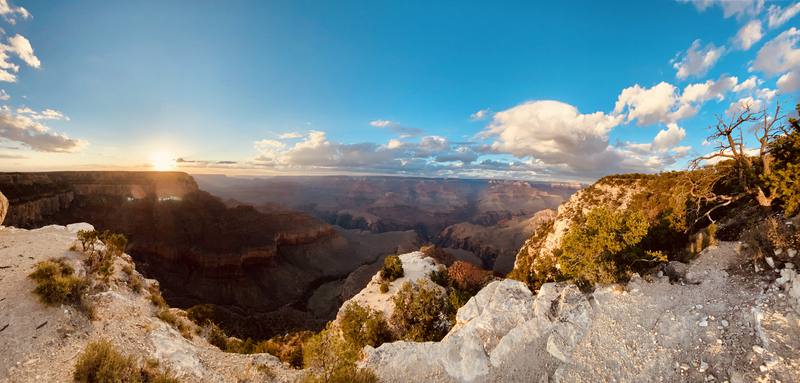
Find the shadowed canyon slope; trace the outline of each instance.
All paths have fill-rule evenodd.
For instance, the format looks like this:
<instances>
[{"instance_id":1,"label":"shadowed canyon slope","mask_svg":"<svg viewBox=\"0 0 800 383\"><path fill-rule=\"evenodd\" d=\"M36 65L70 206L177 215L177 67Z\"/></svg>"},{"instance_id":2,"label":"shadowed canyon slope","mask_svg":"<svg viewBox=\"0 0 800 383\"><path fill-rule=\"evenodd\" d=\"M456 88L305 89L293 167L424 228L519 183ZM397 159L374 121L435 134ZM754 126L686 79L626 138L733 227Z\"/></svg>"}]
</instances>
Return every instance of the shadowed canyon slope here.
<instances>
[{"instance_id":1,"label":"shadowed canyon slope","mask_svg":"<svg viewBox=\"0 0 800 383\"><path fill-rule=\"evenodd\" d=\"M322 325L338 308L339 300L324 300L309 307L308 303L322 285L328 290L337 288L331 282L344 279L359 266L379 261L383 255L416 247L416 236L412 231L375 234L336 228L303 213L284 210L258 210L249 206L228 207L217 198L199 189L191 177L182 173L116 172L25 173L0 174L0 187L9 199L10 208L4 224L26 228L83 221L93 222L98 229L125 233L130 239L128 251L148 276L159 280L170 304L182 307L205 303L215 304L217 319L232 333L243 336L266 337L291 328L312 328Z\"/></svg>"},{"instance_id":2,"label":"shadowed canyon slope","mask_svg":"<svg viewBox=\"0 0 800 383\"><path fill-rule=\"evenodd\" d=\"M265 178L240 178L215 175L195 175L201 188L219 196L259 206L279 205L307 212L330 223L344 227L364 229L379 233L400 230L415 230L422 239L444 246L470 251L479 258L482 266L503 273L510 272L515 252L542 220L533 218L536 213L546 209L554 209L581 187L577 184L512 181L414 178L373 176L324 176L314 177L288 176ZM499 256L501 260L495 268L495 261Z\"/></svg>"}]
</instances>

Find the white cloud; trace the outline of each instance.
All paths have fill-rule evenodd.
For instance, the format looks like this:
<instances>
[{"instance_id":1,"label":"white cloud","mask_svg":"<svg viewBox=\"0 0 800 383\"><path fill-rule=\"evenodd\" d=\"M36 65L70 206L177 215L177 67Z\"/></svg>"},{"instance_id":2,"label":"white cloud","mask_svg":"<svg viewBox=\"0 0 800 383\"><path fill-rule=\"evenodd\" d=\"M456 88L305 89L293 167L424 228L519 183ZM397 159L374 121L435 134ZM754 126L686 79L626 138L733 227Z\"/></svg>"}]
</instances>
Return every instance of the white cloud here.
<instances>
[{"instance_id":1,"label":"white cloud","mask_svg":"<svg viewBox=\"0 0 800 383\"><path fill-rule=\"evenodd\" d=\"M403 142L400 141L396 139L390 139L386 146L389 149L396 149L401 147L404 145Z\"/></svg>"},{"instance_id":2,"label":"white cloud","mask_svg":"<svg viewBox=\"0 0 800 383\"><path fill-rule=\"evenodd\" d=\"M734 44L742 50L749 50L751 46L760 41L763 36L761 21L756 19L751 21L746 24L739 30L734 38Z\"/></svg>"},{"instance_id":3,"label":"white cloud","mask_svg":"<svg viewBox=\"0 0 800 383\"><path fill-rule=\"evenodd\" d=\"M785 74L778 78L777 83L778 88L781 93L789 93L800 89L800 73L797 71L792 71Z\"/></svg>"},{"instance_id":4,"label":"white cloud","mask_svg":"<svg viewBox=\"0 0 800 383\"><path fill-rule=\"evenodd\" d=\"M291 139L302 138L303 136L304 135L298 132L287 132L279 135L279 138L282 139Z\"/></svg>"},{"instance_id":5,"label":"white cloud","mask_svg":"<svg viewBox=\"0 0 800 383\"><path fill-rule=\"evenodd\" d=\"M4 89L0 89L0 100L4 101L8 101L11 97Z\"/></svg>"},{"instance_id":6,"label":"white cloud","mask_svg":"<svg viewBox=\"0 0 800 383\"><path fill-rule=\"evenodd\" d=\"M729 116L735 115L742 112L745 108L749 107L751 111L755 112L761 110L764 104L763 100L755 99L752 97L748 96L731 103L727 109L725 113Z\"/></svg>"},{"instance_id":7,"label":"white cloud","mask_svg":"<svg viewBox=\"0 0 800 383\"><path fill-rule=\"evenodd\" d=\"M47 108L41 111L35 111L30 108L26 107L18 108L17 107L16 112L21 115L25 115L35 120L62 120L69 121L69 117L68 117L61 112L56 110Z\"/></svg>"},{"instance_id":8,"label":"white cloud","mask_svg":"<svg viewBox=\"0 0 800 383\"><path fill-rule=\"evenodd\" d=\"M659 131L652 143L653 150L660 151L665 151L673 148L685 138L686 134L685 129L681 128L675 123L671 123L667 125L667 129Z\"/></svg>"},{"instance_id":9,"label":"white cloud","mask_svg":"<svg viewBox=\"0 0 800 383\"><path fill-rule=\"evenodd\" d=\"M11 82L16 82L16 73L20 71L20 66L10 61L9 54L13 54L20 58L26 64L34 68L40 68L41 62L35 54L29 40L18 34L7 39L7 44L0 44L0 81Z\"/></svg>"},{"instance_id":10,"label":"white cloud","mask_svg":"<svg viewBox=\"0 0 800 383\"><path fill-rule=\"evenodd\" d=\"M20 143L36 151L49 152L74 152L80 150L88 144L85 141L72 139L63 134L51 132L49 128L36 120L24 114L16 114L6 107L3 107L0 111L0 138L15 143Z\"/></svg>"},{"instance_id":11,"label":"white cloud","mask_svg":"<svg viewBox=\"0 0 800 383\"><path fill-rule=\"evenodd\" d=\"M491 147L498 152L509 153L521 158L532 157L546 164L563 165L573 170L597 170L610 165L618 161L617 154L610 149L608 143L608 132L623 121L621 116L607 115L601 112L581 114L574 106L557 101L529 101L504 111L495 113L493 121L481 135L496 138Z\"/></svg>"},{"instance_id":12,"label":"white cloud","mask_svg":"<svg viewBox=\"0 0 800 383\"><path fill-rule=\"evenodd\" d=\"M768 102L772 100L777 94L777 90L765 88L761 88L756 90L755 94L756 98L764 100Z\"/></svg>"},{"instance_id":13,"label":"white cloud","mask_svg":"<svg viewBox=\"0 0 800 383\"><path fill-rule=\"evenodd\" d=\"M19 6L15 6L7 1L9 0L0 0L0 15L8 22L12 25L16 23L16 18L19 17L23 19L27 19L33 16L24 8Z\"/></svg>"},{"instance_id":14,"label":"white cloud","mask_svg":"<svg viewBox=\"0 0 800 383\"><path fill-rule=\"evenodd\" d=\"M772 29L776 28L782 25L795 16L800 12L800 1L790 5L785 8L783 8L777 5L771 5L768 10L768 27Z\"/></svg>"},{"instance_id":15,"label":"white cloud","mask_svg":"<svg viewBox=\"0 0 800 383\"><path fill-rule=\"evenodd\" d=\"M389 120L374 120L369 122L370 125L374 127L382 128L389 127L395 125L395 123Z\"/></svg>"},{"instance_id":16,"label":"white cloud","mask_svg":"<svg viewBox=\"0 0 800 383\"><path fill-rule=\"evenodd\" d=\"M775 75L783 73L787 71L800 68L800 50L796 46L799 39L800 41L800 32L797 28L792 27L765 44L761 48L758 52L756 58L753 63L752 68L763 72L769 75Z\"/></svg>"},{"instance_id":17,"label":"white cloud","mask_svg":"<svg viewBox=\"0 0 800 383\"><path fill-rule=\"evenodd\" d=\"M759 79L755 76L751 76L746 80L735 86L734 86L732 90L737 93L755 89L759 84Z\"/></svg>"},{"instance_id":18,"label":"white cloud","mask_svg":"<svg viewBox=\"0 0 800 383\"><path fill-rule=\"evenodd\" d=\"M259 165L287 169L305 168L356 171L368 171L392 173L416 170L434 171L443 170L442 166L451 166L454 161L462 167L476 161L480 154L473 149L472 144L452 144L445 137L435 136L426 136L421 138L418 143L404 142L392 138L385 146L369 142L348 144L330 141L324 131L311 131L300 141L290 146L281 141L265 139L254 143L260 155L256 160ZM449 165L433 165L438 163L452 163Z\"/></svg>"},{"instance_id":19,"label":"white cloud","mask_svg":"<svg viewBox=\"0 0 800 383\"><path fill-rule=\"evenodd\" d=\"M737 87L738 78L733 76L727 76L723 75L717 80L707 80L706 82L687 85L684 89L680 99L681 103L702 103L712 99L723 100L726 94Z\"/></svg>"},{"instance_id":20,"label":"white cloud","mask_svg":"<svg viewBox=\"0 0 800 383\"><path fill-rule=\"evenodd\" d=\"M728 18L734 16L738 18L756 16L763 10L764 4L764 0L678 0L685 3L690 2L701 12L713 6L721 6L723 13L723 17Z\"/></svg>"},{"instance_id":21,"label":"white cloud","mask_svg":"<svg viewBox=\"0 0 800 383\"><path fill-rule=\"evenodd\" d=\"M704 102L714 99L720 101L725 99L726 94L737 87L738 79L734 76L723 75L718 80L708 80L702 83L695 83L687 85L679 96L678 90L675 86L666 82L662 82L650 88L646 88L637 84L622 90L615 104L614 113L618 115L626 113L626 122L636 121L637 125L642 126L651 125L657 123L662 123L666 124L690 117L696 114Z\"/></svg>"},{"instance_id":22,"label":"white cloud","mask_svg":"<svg viewBox=\"0 0 800 383\"><path fill-rule=\"evenodd\" d=\"M679 52L675 59L672 60L673 68L677 70L676 75L677 79L685 79L692 76L700 76L705 75L708 71L719 59L725 51L725 46L717 47L712 43L707 44L705 47L701 47L701 41L697 38L685 52Z\"/></svg>"},{"instance_id":23,"label":"white cloud","mask_svg":"<svg viewBox=\"0 0 800 383\"><path fill-rule=\"evenodd\" d=\"M386 128L390 129L396 133L402 138L406 138L418 136L424 132L420 129L411 127L404 126L394 121L388 120L381 119L377 120L369 121L369 125L379 128Z\"/></svg>"},{"instance_id":24,"label":"white cloud","mask_svg":"<svg viewBox=\"0 0 800 383\"><path fill-rule=\"evenodd\" d=\"M660 122L670 122L670 114L676 102L676 88L672 85L666 82L662 82L650 88L644 88L637 84L631 87L623 89L616 102L614 110L614 114L622 114L627 108L627 123L636 119L638 125L648 125Z\"/></svg>"},{"instance_id":25,"label":"white cloud","mask_svg":"<svg viewBox=\"0 0 800 383\"><path fill-rule=\"evenodd\" d=\"M475 121L477 121L485 119L489 115L490 111L487 109L481 109L470 115L470 120Z\"/></svg>"}]
</instances>

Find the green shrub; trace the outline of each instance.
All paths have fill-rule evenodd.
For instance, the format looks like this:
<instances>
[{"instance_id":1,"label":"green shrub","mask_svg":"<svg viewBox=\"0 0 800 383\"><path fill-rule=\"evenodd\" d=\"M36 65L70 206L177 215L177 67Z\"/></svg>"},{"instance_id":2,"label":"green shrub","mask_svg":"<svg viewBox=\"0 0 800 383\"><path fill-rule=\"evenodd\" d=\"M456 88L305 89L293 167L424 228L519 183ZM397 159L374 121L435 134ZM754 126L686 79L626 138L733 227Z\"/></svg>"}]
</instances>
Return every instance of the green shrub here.
<instances>
[{"instance_id":1,"label":"green shrub","mask_svg":"<svg viewBox=\"0 0 800 383\"><path fill-rule=\"evenodd\" d=\"M181 382L169 372L161 369L156 361L149 360L143 366L139 366L134 359L118 352L110 342L103 340L88 344L77 360L73 376L75 382L86 383L177 383Z\"/></svg>"},{"instance_id":2,"label":"green shrub","mask_svg":"<svg viewBox=\"0 0 800 383\"><path fill-rule=\"evenodd\" d=\"M389 290L389 283L385 281L382 281L380 284L379 289L382 294L384 294L388 292Z\"/></svg>"},{"instance_id":3,"label":"green shrub","mask_svg":"<svg viewBox=\"0 0 800 383\"><path fill-rule=\"evenodd\" d=\"M265 352L277 357L283 362L287 363L296 368L302 368L303 364L303 343L309 338L314 335L312 331L300 331L280 336L276 336L266 341L259 342L254 348L254 352Z\"/></svg>"},{"instance_id":4,"label":"green shrub","mask_svg":"<svg viewBox=\"0 0 800 383\"><path fill-rule=\"evenodd\" d=\"M627 272L639 262L643 262L648 265L666 260L662 253L644 251L638 245L647 234L649 227L647 219L639 211L619 212L604 207L600 207L592 210L572 226L562 240L561 249L556 254L561 273L568 278L574 278L585 286L601 283L612 283L626 278Z\"/></svg>"},{"instance_id":5,"label":"green shrub","mask_svg":"<svg viewBox=\"0 0 800 383\"><path fill-rule=\"evenodd\" d=\"M439 287L426 280L415 285L409 282L404 283L400 290L393 298L395 307L391 317L390 322L397 332L398 338L415 341L437 341L442 339L449 329L450 325L448 319L450 307L445 296Z\"/></svg>"},{"instance_id":6,"label":"green shrub","mask_svg":"<svg viewBox=\"0 0 800 383\"><path fill-rule=\"evenodd\" d=\"M87 278L79 277L74 275L74 269L63 259L50 259L36 264L34 270L28 277L32 279L36 284L34 291L42 302L49 305L70 304L84 312L90 319L94 319L94 308L85 296L85 294L89 286L89 282Z\"/></svg>"},{"instance_id":7,"label":"green shrub","mask_svg":"<svg viewBox=\"0 0 800 383\"><path fill-rule=\"evenodd\" d=\"M303 347L304 365L309 371L301 382L310 383L377 383L378 379L373 372L367 369L357 368L356 363L360 355L360 349L348 342L329 324L327 328L319 333L312 336L306 341Z\"/></svg>"},{"instance_id":8,"label":"green shrub","mask_svg":"<svg viewBox=\"0 0 800 383\"><path fill-rule=\"evenodd\" d=\"M357 348L360 349L367 345L377 347L383 343L392 341L392 335L382 312L370 309L352 301L344 309L338 321L339 326L346 341L352 344Z\"/></svg>"},{"instance_id":9,"label":"green shrub","mask_svg":"<svg viewBox=\"0 0 800 383\"><path fill-rule=\"evenodd\" d=\"M404 272L402 262L398 256L390 255L385 258L383 267L381 271L381 276L383 280L388 281L393 281L404 276Z\"/></svg>"},{"instance_id":10,"label":"green shrub","mask_svg":"<svg viewBox=\"0 0 800 383\"><path fill-rule=\"evenodd\" d=\"M762 175L762 179L775 194L783 206L786 216L792 217L800 211L800 120L793 118L789 118L789 126L786 134L779 136L771 142L769 148L770 154L773 158L772 170L770 174ZM800 114L800 103L796 108Z\"/></svg>"},{"instance_id":11,"label":"green shrub","mask_svg":"<svg viewBox=\"0 0 800 383\"><path fill-rule=\"evenodd\" d=\"M441 266L433 270L429 274L429 278L436 284L446 288L450 287L450 282L447 267Z\"/></svg>"}]
</instances>

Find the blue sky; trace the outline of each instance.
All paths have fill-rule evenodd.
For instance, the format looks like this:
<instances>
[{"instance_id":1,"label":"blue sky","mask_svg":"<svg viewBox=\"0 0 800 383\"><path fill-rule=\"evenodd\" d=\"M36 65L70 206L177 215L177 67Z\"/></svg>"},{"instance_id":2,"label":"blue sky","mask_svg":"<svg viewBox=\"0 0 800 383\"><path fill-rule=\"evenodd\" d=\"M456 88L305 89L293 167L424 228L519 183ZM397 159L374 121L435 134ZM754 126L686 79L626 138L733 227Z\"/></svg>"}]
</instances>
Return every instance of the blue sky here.
<instances>
[{"instance_id":1,"label":"blue sky","mask_svg":"<svg viewBox=\"0 0 800 383\"><path fill-rule=\"evenodd\" d=\"M608 173L683 169L690 158L714 150L702 142L714 117L744 103L760 109L780 101L788 110L797 101L800 84L799 3L751 1L514 2L264 1L140 1L15 1L0 0L6 72L15 79L0 82L8 97L0 114L0 170L113 169L178 169L196 173L255 174L311 174L354 173L588 181Z\"/></svg>"}]
</instances>

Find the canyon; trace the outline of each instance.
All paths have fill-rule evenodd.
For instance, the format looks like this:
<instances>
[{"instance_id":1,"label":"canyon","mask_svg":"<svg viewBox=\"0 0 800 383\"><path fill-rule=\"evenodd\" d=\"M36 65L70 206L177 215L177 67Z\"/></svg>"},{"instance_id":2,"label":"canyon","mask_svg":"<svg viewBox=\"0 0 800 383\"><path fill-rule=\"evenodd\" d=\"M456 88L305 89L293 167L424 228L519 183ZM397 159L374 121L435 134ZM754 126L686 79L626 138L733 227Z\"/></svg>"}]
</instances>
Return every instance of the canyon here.
<instances>
[{"instance_id":1,"label":"canyon","mask_svg":"<svg viewBox=\"0 0 800 383\"><path fill-rule=\"evenodd\" d=\"M8 199L9 207L3 225L24 228L89 221L98 229L126 234L129 239L128 251L144 274L159 281L165 297L172 306L186 308L206 303L213 306L214 318L228 333L241 337L264 338L296 329L319 329L334 316L340 304L364 287L387 255L417 250L424 242L438 243L456 257L502 274L511 270L516 250L552 212L546 209L555 207L573 192L577 185L501 181L371 177L292 177L269 179L244 179L220 176L193 176L178 172L49 172L41 173L0 173L0 188Z\"/></svg>"},{"instance_id":2,"label":"canyon","mask_svg":"<svg viewBox=\"0 0 800 383\"><path fill-rule=\"evenodd\" d=\"M334 225L380 233L402 230L414 230L422 242L430 242L469 257L480 266L504 274L512 270L513 257L520 246L544 220L542 211L555 209L583 185L573 183L556 183L521 181L370 176L288 176L251 178L216 175L194 175L201 188L221 197L263 207L278 206L305 212Z\"/></svg>"}]
</instances>

